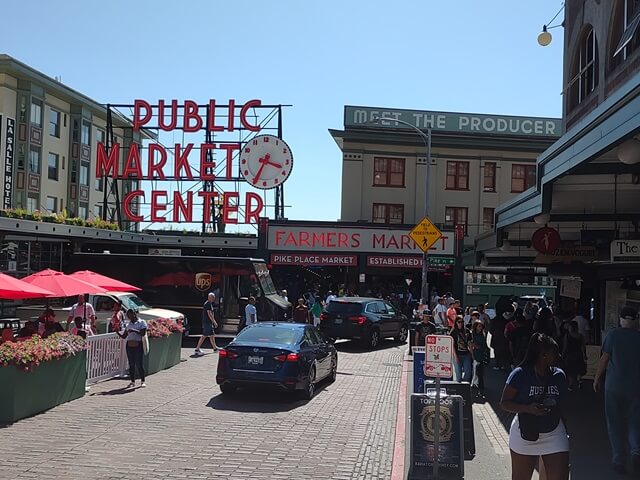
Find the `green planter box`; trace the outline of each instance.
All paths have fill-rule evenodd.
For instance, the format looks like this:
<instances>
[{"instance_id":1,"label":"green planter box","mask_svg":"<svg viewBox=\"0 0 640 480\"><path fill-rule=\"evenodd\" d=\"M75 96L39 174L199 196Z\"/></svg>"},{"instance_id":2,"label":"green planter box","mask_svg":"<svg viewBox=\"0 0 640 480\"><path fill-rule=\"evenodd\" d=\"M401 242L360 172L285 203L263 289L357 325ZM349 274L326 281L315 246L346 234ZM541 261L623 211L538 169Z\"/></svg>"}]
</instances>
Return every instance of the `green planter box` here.
<instances>
[{"instance_id":1,"label":"green planter box","mask_svg":"<svg viewBox=\"0 0 640 480\"><path fill-rule=\"evenodd\" d=\"M173 333L167 337L155 338L149 338L149 354L144 357L144 367L146 375L150 375L179 364L180 360L182 337L181 333Z\"/></svg>"},{"instance_id":2,"label":"green planter box","mask_svg":"<svg viewBox=\"0 0 640 480\"><path fill-rule=\"evenodd\" d=\"M46 362L41 364L32 371L27 372L20 370L14 366L0 367L0 422L13 422L47 410L53 407L84 396L86 380L86 350L74 356L63 359Z\"/></svg>"}]
</instances>

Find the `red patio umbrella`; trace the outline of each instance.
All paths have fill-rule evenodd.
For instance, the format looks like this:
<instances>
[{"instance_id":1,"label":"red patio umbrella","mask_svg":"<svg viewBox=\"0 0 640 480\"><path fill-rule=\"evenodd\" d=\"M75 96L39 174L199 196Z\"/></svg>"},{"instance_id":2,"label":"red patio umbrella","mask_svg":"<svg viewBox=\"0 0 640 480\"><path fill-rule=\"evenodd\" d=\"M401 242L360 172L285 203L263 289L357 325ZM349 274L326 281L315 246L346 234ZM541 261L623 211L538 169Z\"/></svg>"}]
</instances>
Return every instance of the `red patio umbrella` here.
<instances>
[{"instance_id":1,"label":"red patio umbrella","mask_svg":"<svg viewBox=\"0 0 640 480\"><path fill-rule=\"evenodd\" d=\"M109 291L140 291L141 289L137 287L98 273L88 270L75 272L69 275L70 277L78 279L103 288Z\"/></svg>"},{"instance_id":2,"label":"red patio umbrella","mask_svg":"<svg viewBox=\"0 0 640 480\"><path fill-rule=\"evenodd\" d=\"M107 291L106 289L72 277L58 271L47 269L23 278L22 281L50 291L54 297L68 297L86 293L90 294L103 293Z\"/></svg>"},{"instance_id":3,"label":"red patio umbrella","mask_svg":"<svg viewBox=\"0 0 640 480\"><path fill-rule=\"evenodd\" d=\"M28 283L5 274L0 273L0 298L13 300L53 296L53 292Z\"/></svg>"}]
</instances>

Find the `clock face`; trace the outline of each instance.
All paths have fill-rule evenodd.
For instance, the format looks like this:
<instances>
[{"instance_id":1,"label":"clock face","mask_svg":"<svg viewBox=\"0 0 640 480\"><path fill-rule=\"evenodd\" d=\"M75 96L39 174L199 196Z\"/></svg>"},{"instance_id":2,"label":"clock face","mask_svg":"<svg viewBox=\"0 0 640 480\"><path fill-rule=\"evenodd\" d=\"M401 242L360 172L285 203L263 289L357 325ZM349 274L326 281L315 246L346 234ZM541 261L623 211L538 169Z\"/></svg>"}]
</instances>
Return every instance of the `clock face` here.
<instances>
[{"instance_id":1,"label":"clock face","mask_svg":"<svg viewBox=\"0 0 640 480\"><path fill-rule=\"evenodd\" d=\"M250 185L260 189L272 189L285 182L291 173L293 162L292 154L290 148L283 140L271 135L259 135L250 140L241 151L240 158L240 165L241 173Z\"/></svg>"}]
</instances>

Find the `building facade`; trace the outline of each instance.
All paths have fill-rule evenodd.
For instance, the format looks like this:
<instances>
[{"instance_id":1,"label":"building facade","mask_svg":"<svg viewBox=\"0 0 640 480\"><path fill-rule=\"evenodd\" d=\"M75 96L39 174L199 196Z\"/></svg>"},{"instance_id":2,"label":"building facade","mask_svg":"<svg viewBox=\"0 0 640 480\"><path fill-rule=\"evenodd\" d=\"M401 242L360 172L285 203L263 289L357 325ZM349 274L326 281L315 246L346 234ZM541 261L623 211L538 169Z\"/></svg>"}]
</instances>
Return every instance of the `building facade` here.
<instances>
[{"instance_id":1,"label":"building facade","mask_svg":"<svg viewBox=\"0 0 640 480\"><path fill-rule=\"evenodd\" d=\"M80 217L84 219L105 218L111 221L116 219L116 210L112 207L103 213L104 204L115 205L115 189L103 178L96 178L95 160L97 144L106 140L107 128L107 109L97 102L7 55L0 55L0 162L3 168L3 209L13 208L50 213L66 211L70 217ZM131 143L142 141L138 134L134 134L127 119L116 114L112 117L114 141L123 145L120 158L121 168L124 163L124 152ZM121 197L137 187L136 182L117 180L117 191ZM125 223L121 224L126 230L136 228L135 224Z\"/></svg>"},{"instance_id":2,"label":"building facade","mask_svg":"<svg viewBox=\"0 0 640 480\"><path fill-rule=\"evenodd\" d=\"M344 130L330 130L342 153L342 178L341 221L383 224L415 224L424 217L427 156L425 143L417 131L400 122L409 123L424 132L431 128L432 135L429 171L429 218L442 228L452 229L459 224L464 230L466 244L470 245L477 234L493 230L496 207L534 186L536 177L535 158L560 136L562 128L560 119L503 116L345 106Z\"/></svg>"},{"instance_id":3,"label":"building facade","mask_svg":"<svg viewBox=\"0 0 640 480\"><path fill-rule=\"evenodd\" d=\"M565 3L565 18L563 122L567 129L562 137L538 157L535 187L496 209L496 232L477 238L478 262L486 265L505 264L520 268L520 272L544 267L550 276L559 280L558 304L564 316L587 312L592 306L590 342L598 345L609 330L617 327L622 306L640 309L640 170L640 5L632 0L572 0ZM597 360L599 348L594 346L590 357Z\"/></svg>"}]
</instances>

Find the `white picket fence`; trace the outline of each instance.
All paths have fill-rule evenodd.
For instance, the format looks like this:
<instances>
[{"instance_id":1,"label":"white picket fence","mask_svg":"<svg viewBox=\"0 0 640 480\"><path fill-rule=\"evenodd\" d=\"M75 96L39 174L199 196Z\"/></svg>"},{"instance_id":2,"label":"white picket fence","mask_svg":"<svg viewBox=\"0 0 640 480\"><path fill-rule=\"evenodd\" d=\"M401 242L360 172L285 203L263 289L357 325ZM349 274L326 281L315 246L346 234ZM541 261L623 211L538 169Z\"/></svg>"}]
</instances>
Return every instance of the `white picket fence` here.
<instances>
[{"instance_id":1,"label":"white picket fence","mask_svg":"<svg viewBox=\"0 0 640 480\"><path fill-rule=\"evenodd\" d=\"M126 355L125 342L115 333L106 333L87 337L87 384L94 383L114 377L126 375L128 364Z\"/></svg>"}]
</instances>

